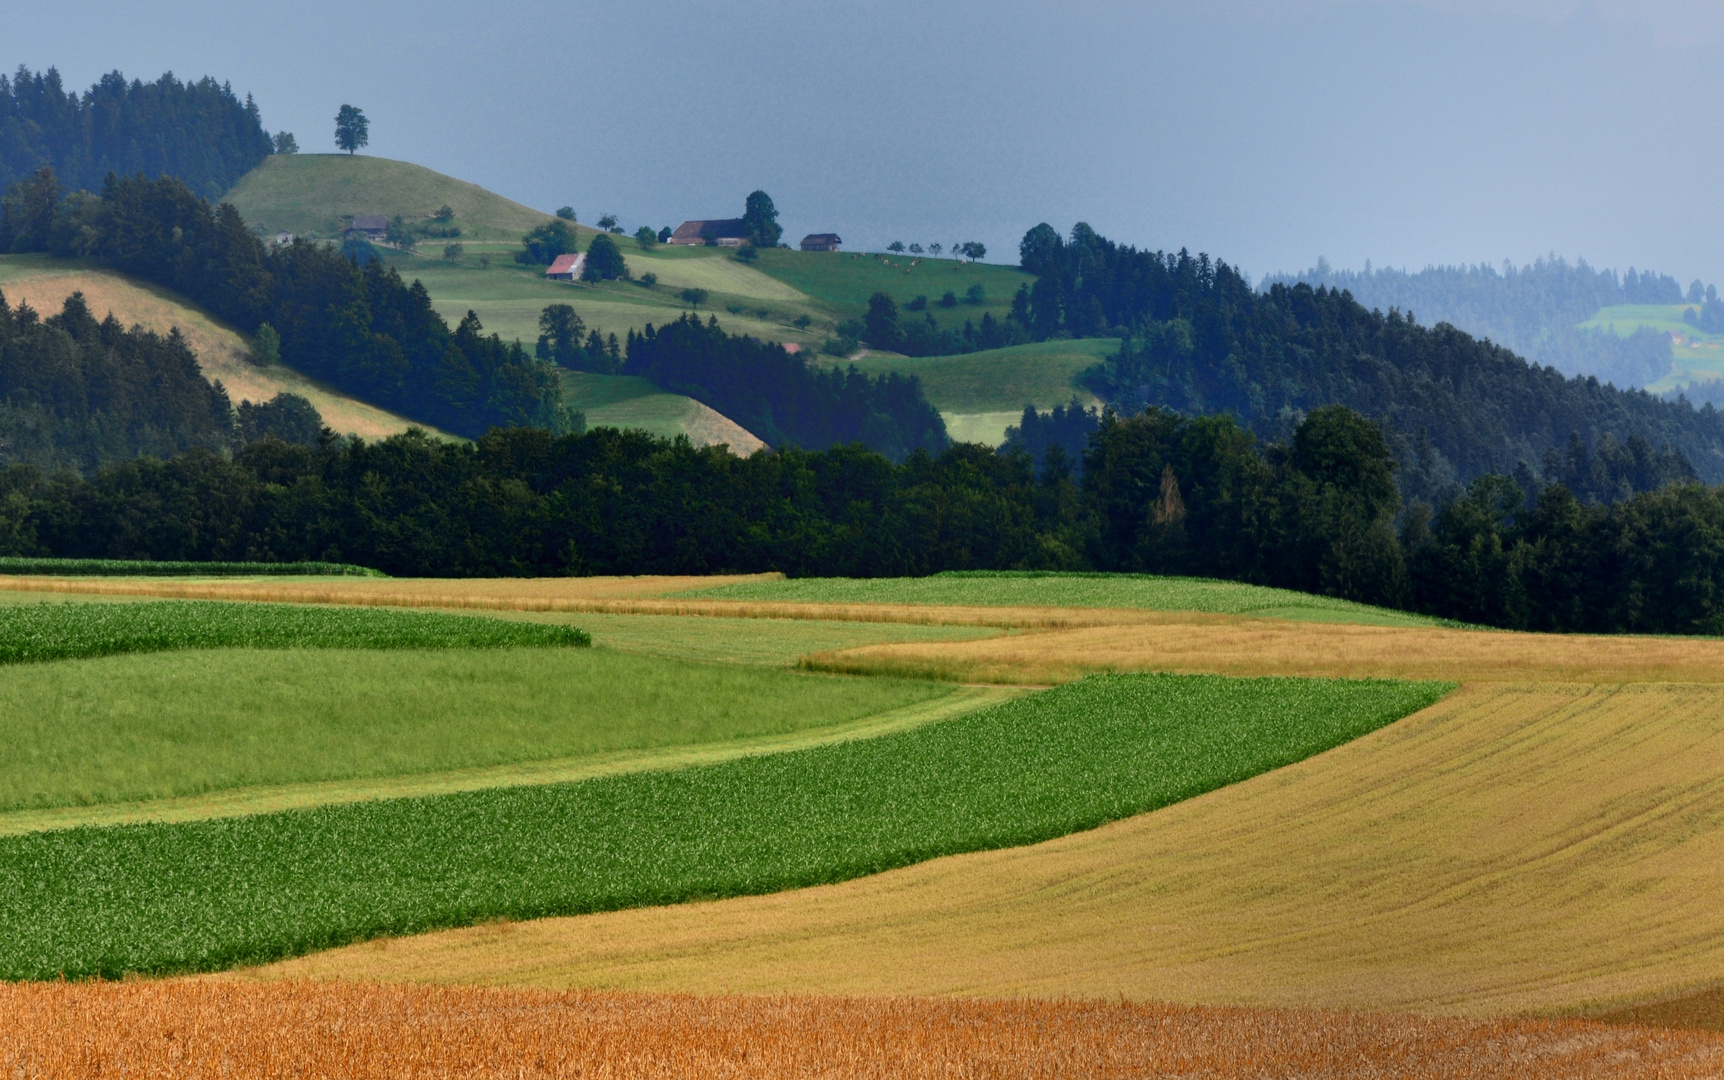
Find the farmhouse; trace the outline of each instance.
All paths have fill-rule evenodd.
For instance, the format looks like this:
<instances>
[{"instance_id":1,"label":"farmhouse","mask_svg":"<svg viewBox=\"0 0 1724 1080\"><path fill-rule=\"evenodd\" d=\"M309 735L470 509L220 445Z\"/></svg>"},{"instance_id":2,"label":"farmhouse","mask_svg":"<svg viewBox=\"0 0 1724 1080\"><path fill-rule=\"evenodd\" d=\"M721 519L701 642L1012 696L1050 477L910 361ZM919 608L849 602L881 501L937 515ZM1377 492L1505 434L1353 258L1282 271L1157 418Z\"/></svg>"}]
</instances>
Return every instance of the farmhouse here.
<instances>
[{"instance_id":1,"label":"farmhouse","mask_svg":"<svg viewBox=\"0 0 1724 1080\"><path fill-rule=\"evenodd\" d=\"M692 220L683 222L673 233L668 243L677 246L703 246L742 247L747 235L745 219L730 219Z\"/></svg>"},{"instance_id":2,"label":"farmhouse","mask_svg":"<svg viewBox=\"0 0 1724 1080\"><path fill-rule=\"evenodd\" d=\"M350 227L344 231L344 237L358 235L362 236L369 240L384 240L388 227L387 219L382 214L358 214L353 217Z\"/></svg>"},{"instance_id":3,"label":"farmhouse","mask_svg":"<svg viewBox=\"0 0 1724 1080\"><path fill-rule=\"evenodd\" d=\"M819 234L809 234L802 239L799 246L801 251L807 252L814 251L826 251L835 252L840 250L841 238L835 233L821 233Z\"/></svg>"},{"instance_id":4,"label":"farmhouse","mask_svg":"<svg viewBox=\"0 0 1724 1080\"><path fill-rule=\"evenodd\" d=\"M549 280L572 281L580 280L585 268L586 253L559 255L545 271L545 277Z\"/></svg>"},{"instance_id":5,"label":"farmhouse","mask_svg":"<svg viewBox=\"0 0 1724 1080\"><path fill-rule=\"evenodd\" d=\"M293 242L295 237L293 233L288 231L279 231L274 238L274 243L278 246L290 246Z\"/></svg>"}]
</instances>

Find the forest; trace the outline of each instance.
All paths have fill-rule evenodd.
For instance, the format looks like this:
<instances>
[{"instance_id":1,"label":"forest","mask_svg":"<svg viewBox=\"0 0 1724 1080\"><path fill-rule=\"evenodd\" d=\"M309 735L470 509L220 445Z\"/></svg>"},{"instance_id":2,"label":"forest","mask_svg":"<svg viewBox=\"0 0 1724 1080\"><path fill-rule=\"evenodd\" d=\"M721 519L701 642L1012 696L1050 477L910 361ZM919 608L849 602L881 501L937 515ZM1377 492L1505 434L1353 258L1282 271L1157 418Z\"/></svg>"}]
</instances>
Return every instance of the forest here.
<instances>
[{"instance_id":1,"label":"forest","mask_svg":"<svg viewBox=\"0 0 1724 1080\"><path fill-rule=\"evenodd\" d=\"M452 331L433 308L427 290L373 259L364 268L324 245L301 241L285 247L269 246L250 233L232 205L213 207L176 177L108 176L98 196L83 191L64 194L54 173L46 167L10 188L0 218L0 241L10 238L11 249L90 259L177 291L251 335L267 325L278 338L280 359L297 370L372 403L457 434L475 436L497 426L539 426L560 434L575 423L562 405L556 368L484 329L471 313Z\"/></svg>"},{"instance_id":2,"label":"forest","mask_svg":"<svg viewBox=\"0 0 1724 1080\"><path fill-rule=\"evenodd\" d=\"M657 330L648 324L643 334L629 333L623 373L644 376L665 389L688 395L731 418L770 445L821 449L844 443L862 443L898 462L914 450L940 451L949 444L943 419L924 398L918 378L889 373L871 379L855 369L813 367L778 344L724 333L715 317L703 323L696 316L687 315Z\"/></svg>"},{"instance_id":3,"label":"forest","mask_svg":"<svg viewBox=\"0 0 1724 1080\"><path fill-rule=\"evenodd\" d=\"M51 168L70 189L99 190L108 174L177 177L207 199L218 197L272 152L272 141L250 96L240 102L229 87L208 77L183 84L169 72L154 82L127 81L118 70L104 76L81 95L66 89L56 68L35 74L22 65L11 78L0 75L0 191L43 168Z\"/></svg>"},{"instance_id":4,"label":"forest","mask_svg":"<svg viewBox=\"0 0 1724 1080\"><path fill-rule=\"evenodd\" d=\"M609 428L558 437L542 429L498 429L471 443L451 444L414 432L377 442L324 438L314 447L261 438L228 457L197 447L165 461L147 457L108 466L86 479L15 464L0 472L0 554L102 558L352 562L403 575L691 574L772 571L796 575L897 576L970 569L1137 571L1211 576L1300 589L1492 625L1536 630L1724 633L1724 490L1680 481L1605 503L1583 501L1560 483L1523 488L1513 477L1486 476L1438 510L1401 504L1391 450L1377 425L1343 406L1312 411L1283 443L1263 443L1227 415L1192 417L1154 408L1131 418L1105 414L1083 454L1082 477L1057 449L1037 468L1027 452L957 444L936 455L917 449L900 464L854 443L820 451L786 448L747 457ZM1634 458L1626 446L1570 456L1576 472L1605 476Z\"/></svg>"},{"instance_id":5,"label":"forest","mask_svg":"<svg viewBox=\"0 0 1724 1080\"><path fill-rule=\"evenodd\" d=\"M1112 243L1080 223L1067 241L1045 224L1028 231L1020 248L1023 268L1040 275L1020 308L1025 325L1038 338L1116 334L1123 338L1119 353L1087 374L1090 388L1124 412L1156 404L1191 413L1231 412L1260 437L1284 440L1299 417L1326 404L1346 404L1385 426L1400 472L1402 494L1435 503L1486 473L1540 468L1545 450L1563 447L1574 432L1592 446L1608 434L1621 441L1633 435L1681 454L1707 482L1724 481L1724 419L1716 411L1618 389L1592 378L1569 378L1443 323L1426 327L1401 310L1371 311L1342 289L1278 283L1259 293L1230 265L1207 257L1144 251Z\"/></svg>"},{"instance_id":6,"label":"forest","mask_svg":"<svg viewBox=\"0 0 1724 1080\"><path fill-rule=\"evenodd\" d=\"M1261 287L1301 282L1345 291L1369 308L1416 313L1427 325L1445 321L1471 334L1507 346L1537 364L1549 365L1569 376L1592 375L1626 389L1651 383L1671 371L1671 350L1667 337L1646 327L1626 336L1576 327L1604 307L1627 304L1672 305L1687 301L1699 307L1717 295L1694 281L1685 292L1674 278L1651 272L1595 270L1582 260L1573 264L1554 256L1520 267L1506 262L1500 270L1486 265L1429 267L1416 273L1391 268L1336 272L1324 259L1303 274L1267 276Z\"/></svg>"}]
</instances>

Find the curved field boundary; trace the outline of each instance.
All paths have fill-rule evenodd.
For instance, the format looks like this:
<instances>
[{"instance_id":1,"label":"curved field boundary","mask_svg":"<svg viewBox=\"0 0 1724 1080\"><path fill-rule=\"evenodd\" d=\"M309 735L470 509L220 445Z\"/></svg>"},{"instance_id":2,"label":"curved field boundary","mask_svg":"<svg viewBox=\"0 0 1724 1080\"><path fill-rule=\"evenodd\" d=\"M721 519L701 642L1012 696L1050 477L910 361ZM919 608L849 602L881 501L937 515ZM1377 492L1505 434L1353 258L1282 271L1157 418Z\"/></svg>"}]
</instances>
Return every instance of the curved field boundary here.
<instances>
[{"instance_id":1,"label":"curved field boundary","mask_svg":"<svg viewBox=\"0 0 1724 1080\"><path fill-rule=\"evenodd\" d=\"M190 797L0 813L0 836L80 827L189 822L387 799L414 798L507 787L571 783L595 778L685 768L890 734L964 715L1030 692L1024 688L992 687L959 687L942 697L852 721L789 734L728 739L722 743L591 754L559 759L380 778L260 786Z\"/></svg>"},{"instance_id":2,"label":"curved field boundary","mask_svg":"<svg viewBox=\"0 0 1724 1080\"><path fill-rule=\"evenodd\" d=\"M1296 761L1372 731L1443 696L1451 684L1154 677L1101 677L1029 696L964 717L887 736L694 768L596 779L579 784L508 788L181 824L70 829L0 839L0 979L220 969L375 937L485 921L676 903L703 897L763 893L862 876L955 852L1031 843L1155 809Z\"/></svg>"},{"instance_id":3,"label":"curved field boundary","mask_svg":"<svg viewBox=\"0 0 1724 1080\"><path fill-rule=\"evenodd\" d=\"M1471 686L1421 713L1309 760L1156 812L1032 847L956 856L857 881L772 896L464 930L302 958L265 970L268 976L556 986L621 986L655 991L1115 997L1200 1003L1406 1010L1467 1015L1595 1010L1715 983L1724 958L1724 687Z\"/></svg>"},{"instance_id":4,"label":"curved field boundary","mask_svg":"<svg viewBox=\"0 0 1724 1080\"><path fill-rule=\"evenodd\" d=\"M1419 679L1442 678L1472 681L1605 683L1724 683L1724 640L1712 638L1564 635L1230 618L1226 616L1169 617L951 642L882 644L818 653L804 660L804 667L827 672L972 682L1047 684L1068 681L1096 673L1158 671L1236 675Z\"/></svg>"},{"instance_id":5,"label":"curved field boundary","mask_svg":"<svg viewBox=\"0 0 1724 1080\"><path fill-rule=\"evenodd\" d=\"M502 989L173 981L0 985L0 1062L31 1076L125 1076L207 1080L236 1076L422 1080L456 1077L649 1077L684 1080L745 1076L757 1080L837 1076L860 1080L938 1080L983 1076L1004 1080L1080 1077L1105 1080L1155 1076L1381 1078L1461 1080L1651 1076L1674 1080L1716 1076L1724 1066L1724 1038L1701 1033L1618 1028L1570 1020L1469 1021L1377 1014L1207 1008L1103 1002L663 996L626 993L550 993Z\"/></svg>"}]
</instances>

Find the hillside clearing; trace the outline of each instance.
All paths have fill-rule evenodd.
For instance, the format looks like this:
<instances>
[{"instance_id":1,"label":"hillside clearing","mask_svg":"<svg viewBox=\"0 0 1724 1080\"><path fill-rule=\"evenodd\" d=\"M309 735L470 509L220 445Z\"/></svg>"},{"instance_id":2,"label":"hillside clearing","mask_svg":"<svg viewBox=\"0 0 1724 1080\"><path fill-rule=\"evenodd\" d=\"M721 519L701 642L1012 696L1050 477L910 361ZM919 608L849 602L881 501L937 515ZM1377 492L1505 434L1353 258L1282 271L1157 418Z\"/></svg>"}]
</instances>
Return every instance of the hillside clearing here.
<instances>
[{"instance_id":1,"label":"hillside clearing","mask_svg":"<svg viewBox=\"0 0 1724 1080\"><path fill-rule=\"evenodd\" d=\"M1093 394L1076 384L1076 376L1120 348L1116 339L1083 339L1025 345L954 356L914 358L871 354L852 362L870 376L892 371L920 378L927 400L945 414L1006 413L1016 425L1026 404L1044 411L1068 403L1074 396L1091 408L1099 403Z\"/></svg>"},{"instance_id":2,"label":"hillside clearing","mask_svg":"<svg viewBox=\"0 0 1724 1080\"><path fill-rule=\"evenodd\" d=\"M1570 1011L1662 995L1715 981L1724 959L1724 730L1724 691L1716 687L1474 687L1407 719L1311 759L1154 813L1032 847L956 856L858 881L779 895L460 931L313 956L267 969L268 976L637 988L667 991L1119 997L1203 1003L1389 1009L1464 1015Z\"/></svg>"},{"instance_id":3,"label":"hillside clearing","mask_svg":"<svg viewBox=\"0 0 1724 1080\"><path fill-rule=\"evenodd\" d=\"M1611 1028L1572 1020L1473 1021L1367 1014L1195 1008L1110 1002L716 997L367 986L306 983L260 985L210 980L0 985L0 1005L10 1020L0 1032L0 1060L28 1062L45 1075L118 1075L210 1080L232 1076L339 1076L356 1080L440 1080L452 1076L620 1076L689 1080L746 1075L754 1080L795 1080L832 1073L836 1061L850 1080L949 1080L954 1076L1022 1080L1074 1075L1103 1080L1160 1076L1379 1078L1386 1064L1405 1080L1522 1080L1558 1076L1587 1080L1624 1076L1624 1065L1670 1080L1714 1075L1724 1059L1724 1041L1713 1035Z\"/></svg>"},{"instance_id":4,"label":"hillside clearing","mask_svg":"<svg viewBox=\"0 0 1724 1080\"><path fill-rule=\"evenodd\" d=\"M722 414L689 397L662 390L645 378L634 376L610 376L564 370L559 372L566 406L585 415L588 429L607 427L642 430L665 439L684 435L696 446L727 444L738 456L746 456L766 447L764 442Z\"/></svg>"},{"instance_id":5,"label":"hillside clearing","mask_svg":"<svg viewBox=\"0 0 1724 1080\"><path fill-rule=\"evenodd\" d=\"M111 312L125 326L139 325L164 335L177 326L197 358L206 380L221 382L236 406L243 400L264 402L283 392L305 396L319 411L325 424L334 430L375 439L404 431L415 424L401 417L342 394L279 363L264 369L249 362L250 344L245 337L169 291L111 272L48 256L0 256L0 290L14 306L22 299L44 315L58 314L69 294L82 291L93 315L100 320Z\"/></svg>"}]
</instances>

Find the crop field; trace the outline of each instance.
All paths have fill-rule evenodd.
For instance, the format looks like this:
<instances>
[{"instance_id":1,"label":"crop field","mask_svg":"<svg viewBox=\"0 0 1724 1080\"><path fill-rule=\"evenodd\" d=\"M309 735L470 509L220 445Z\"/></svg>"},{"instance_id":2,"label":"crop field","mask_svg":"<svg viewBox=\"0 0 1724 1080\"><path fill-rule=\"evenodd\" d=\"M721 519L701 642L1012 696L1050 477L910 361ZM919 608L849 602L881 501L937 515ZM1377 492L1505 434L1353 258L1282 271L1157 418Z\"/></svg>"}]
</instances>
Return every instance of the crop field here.
<instances>
[{"instance_id":1,"label":"crop field","mask_svg":"<svg viewBox=\"0 0 1724 1080\"><path fill-rule=\"evenodd\" d=\"M904 604L1033 607L1080 607L1184 611L1407 626L1436 626L1439 620L1358 603L1275 588L1206 579L1148 575L1023 572L948 572L921 578L813 578L768 580L723 585L680 595L735 600L848 604Z\"/></svg>"},{"instance_id":2,"label":"crop field","mask_svg":"<svg viewBox=\"0 0 1724 1080\"><path fill-rule=\"evenodd\" d=\"M0 665L173 650L229 648L466 649L586 646L591 640L584 632L571 626L531 624L460 615L367 608L339 608L187 601L163 601L131 604L54 604L16 605L0 608Z\"/></svg>"},{"instance_id":3,"label":"crop field","mask_svg":"<svg viewBox=\"0 0 1724 1080\"><path fill-rule=\"evenodd\" d=\"M388 577L380 571L349 564L318 562L275 563L249 562L211 562L54 558L0 556L0 575L109 576L313 576Z\"/></svg>"},{"instance_id":4,"label":"crop field","mask_svg":"<svg viewBox=\"0 0 1724 1080\"><path fill-rule=\"evenodd\" d=\"M406 775L783 734L841 724L945 697L951 686L883 680L831 679L747 666L686 663L604 649L402 650L299 649L274 654L232 648L0 668L0 809L72 807L197 795L249 786ZM504 622L510 631L564 629Z\"/></svg>"},{"instance_id":5,"label":"crop field","mask_svg":"<svg viewBox=\"0 0 1724 1080\"><path fill-rule=\"evenodd\" d=\"M509 788L186 823L39 832L0 838L0 939L17 944L0 955L0 976L13 979L209 970L265 961L354 941L501 918L519 919L784 890L870 874L955 852L1032 843L1173 803L1328 749L1432 703L1451 688L1445 684L1154 677L1095 678L895 734L669 772L634 773L575 784Z\"/></svg>"},{"instance_id":6,"label":"crop field","mask_svg":"<svg viewBox=\"0 0 1724 1080\"><path fill-rule=\"evenodd\" d=\"M665 1080L747 1077L757 1080L839 1076L860 1080L1116 1078L1159 1076L1528 1080L1555 1076L1591 1080L1635 1075L1677 1080L1715 1076L1724 1063L1724 1039L1708 1034L1618 1028L1569 1020L1455 1020L1377 1014L1228 1009L1091 1001L1001 1001L656 995L323 984L257 985L173 980L0 986L0 1068L22 1077L122 1075L147 1080L225 1080L230 1076L421 1080L455 1077L643 1077Z\"/></svg>"},{"instance_id":7,"label":"crop field","mask_svg":"<svg viewBox=\"0 0 1724 1080\"><path fill-rule=\"evenodd\" d=\"M301 395L316 405L326 424L338 432L378 438L405 431L411 424L406 419L347 396L282 364L261 368L249 363L250 343L243 335L169 291L105 269L42 255L0 255L0 290L12 306L23 300L45 315L57 313L70 293L82 291L95 318L101 319L111 312L126 326L139 325L164 335L177 326L185 337L207 379L221 381L236 405L242 400L267 401L283 391Z\"/></svg>"},{"instance_id":8,"label":"crop field","mask_svg":"<svg viewBox=\"0 0 1724 1080\"><path fill-rule=\"evenodd\" d=\"M1586 1012L1714 985L1724 957L1724 910L1715 901L1724 860L1724 694L1717 687L1497 686L1471 687L1408 719L1287 767L1148 814L1034 846L956 856L824 888L690 906L481 927L307 957L266 971L272 976L622 987L658 991L1136 999L1250 1006L1359 1008L1480 1016Z\"/></svg>"}]
</instances>

